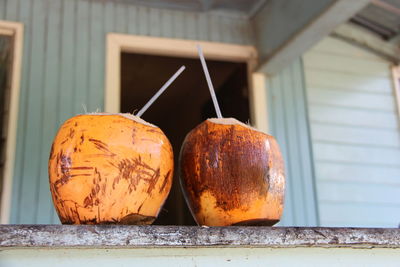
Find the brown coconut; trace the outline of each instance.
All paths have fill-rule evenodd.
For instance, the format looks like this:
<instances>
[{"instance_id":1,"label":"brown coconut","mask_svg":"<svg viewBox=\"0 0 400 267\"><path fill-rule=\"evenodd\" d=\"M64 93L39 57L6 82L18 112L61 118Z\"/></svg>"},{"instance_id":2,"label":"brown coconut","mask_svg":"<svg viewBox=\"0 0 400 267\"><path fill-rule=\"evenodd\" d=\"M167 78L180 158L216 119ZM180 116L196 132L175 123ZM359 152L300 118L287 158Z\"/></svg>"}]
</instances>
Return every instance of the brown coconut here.
<instances>
[{"instance_id":1,"label":"brown coconut","mask_svg":"<svg viewBox=\"0 0 400 267\"><path fill-rule=\"evenodd\" d=\"M186 137L181 148L180 159L180 180L189 207L198 225L218 226L239 225L273 225L279 221L283 211L284 191L285 184L283 160L277 143L273 137L248 126L232 118L226 119L208 119L192 130Z\"/></svg>"}]
</instances>

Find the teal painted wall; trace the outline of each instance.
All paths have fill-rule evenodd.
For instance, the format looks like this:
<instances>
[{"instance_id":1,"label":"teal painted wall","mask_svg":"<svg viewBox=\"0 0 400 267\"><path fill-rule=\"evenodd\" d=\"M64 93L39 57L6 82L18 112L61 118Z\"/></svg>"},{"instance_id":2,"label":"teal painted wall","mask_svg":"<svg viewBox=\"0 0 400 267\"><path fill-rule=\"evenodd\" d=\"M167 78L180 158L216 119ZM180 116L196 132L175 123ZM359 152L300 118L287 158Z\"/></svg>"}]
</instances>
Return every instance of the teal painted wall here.
<instances>
[{"instance_id":1,"label":"teal painted wall","mask_svg":"<svg viewBox=\"0 0 400 267\"><path fill-rule=\"evenodd\" d=\"M332 37L327 37L314 46L304 57L306 84L313 149L314 153L320 220L322 226L357 227L398 227L400 223L400 127L393 87L391 71L391 62L357 46Z\"/></svg>"},{"instance_id":2,"label":"teal painted wall","mask_svg":"<svg viewBox=\"0 0 400 267\"><path fill-rule=\"evenodd\" d=\"M103 108L104 97L105 45L105 33L112 32L185 39L193 39L250 45L255 43L249 19L232 14L216 13L198 13L157 9L125 4L119 1L59 0L0 0L0 19L22 22L25 28L23 52L22 76L15 166L13 182L11 223L59 223L52 205L48 185L47 161L51 143L60 124L68 118L83 111L82 104L90 111ZM272 133L276 136L285 156L288 178L288 182L283 225L316 225L318 221L314 193L312 162L303 81L302 66L301 61L297 61L272 79L268 79L269 109Z\"/></svg>"},{"instance_id":3,"label":"teal painted wall","mask_svg":"<svg viewBox=\"0 0 400 267\"><path fill-rule=\"evenodd\" d=\"M285 162L287 182L286 189L284 215L280 224L286 226L292 225L299 226L316 226L319 224L316 199L312 154L312 147L311 147L306 95L304 79L303 64L300 58L293 63L278 74L270 77L267 81L267 87L268 109L271 134L275 136L280 146Z\"/></svg>"},{"instance_id":4,"label":"teal painted wall","mask_svg":"<svg viewBox=\"0 0 400 267\"><path fill-rule=\"evenodd\" d=\"M13 182L11 223L58 223L51 201L48 184L47 161L51 143L60 124L68 118L83 111L82 105L86 105L88 112L103 108L104 98L105 42L106 33L112 32L186 39L191 39L240 44L253 44L252 30L247 19L231 14L216 13L210 14L157 9L130 5L115 1L63 0L0 0L0 20L23 22L25 29L23 51L22 76L15 167Z\"/></svg>"}]
</instances>

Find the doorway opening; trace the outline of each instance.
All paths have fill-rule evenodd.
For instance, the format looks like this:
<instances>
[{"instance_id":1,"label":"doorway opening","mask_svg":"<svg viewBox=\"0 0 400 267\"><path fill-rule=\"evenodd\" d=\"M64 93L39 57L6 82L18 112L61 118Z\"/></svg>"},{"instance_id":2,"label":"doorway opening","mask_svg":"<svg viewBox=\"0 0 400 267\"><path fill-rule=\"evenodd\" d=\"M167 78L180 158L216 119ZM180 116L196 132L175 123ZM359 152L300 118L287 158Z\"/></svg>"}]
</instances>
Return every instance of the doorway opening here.
<instances>
[{"instance_id":1,"label":"doorway opening","mask_svg":"<svg viewBox=\"0 0 400 267\"><path fill-rule=\"evenodd\" d=\"M1 189L0 214L0 223L5 224L9 223L11 204L12 180L13 174L17 126L20 77L21 73L22 52L23 38L23 24L19 23L4 21L0 20L0 139L0 185Z\"/></svg>"},{"instance_id":2,"label":"doorway opening","mask_svg":"<svg viewBox=\"0 0 400 267\"><path fill-rule=\"evenodd\" d=\"M12 55L13 53L13 37L6 35L0 35L0 193L3 194L3 189L4 171L6 159L6 149L7 133L9 112L10 104L11 82Z\"/></svg>"},{"instance_id":3,"label":"doorway opening","mask_svg":"<svg viewBox=\"0 0 400 267\"><path fill-rule=\"evenodd\" d=\"M120 112L137 112L177 70L181 65L185 65L186 69L157 101L143 114L142 118L147 121L158 126L166 134L172 145L174 153L175 169L173 184L170 194L155 223L161 225L195 225L180 189L178 173L178 160L180 147L187 133L199 124L208 118L216 117L209 91L199 59L167 56L152 55L121 52L120 74L121 87L120 94ZM250 122L249 90L248 69L247 63L216 60L207 60L207 63L222 113L224 117L233 117L243 122Z\"/></svg>"}]
</instances>

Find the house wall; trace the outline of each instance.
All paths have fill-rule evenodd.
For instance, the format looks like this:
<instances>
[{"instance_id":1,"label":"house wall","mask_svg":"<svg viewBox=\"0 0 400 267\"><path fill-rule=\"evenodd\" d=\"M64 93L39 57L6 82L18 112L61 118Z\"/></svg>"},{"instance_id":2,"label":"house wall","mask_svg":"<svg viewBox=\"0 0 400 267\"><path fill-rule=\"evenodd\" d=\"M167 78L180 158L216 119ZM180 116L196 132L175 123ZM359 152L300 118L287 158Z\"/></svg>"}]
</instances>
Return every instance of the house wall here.
<instances>
[{"instance_id":1,"label":"house wall","mask_svg":"<svg viewBox=\"0 0 400 267\"><path fill-rule=\"evenodd\" d=\"M400 219L400 131L390 71L391 63L367 51L329 36L304 55L306 87L316 174L319 212L321 226L355 226L378 227L398 227Z\"/></svg>"},{"instance_id":2,"label":"house wall","mask_svg":"<svg viewBox=\"0 0 400 267\"><path fill-rule=\"evenodd\" d=\"M104 82L106 33L111 32L164 37L201 40L249 45L253 43L252 31L248 20L237 15L220 13L197 13L149 8L129 5L119 1L59 0L0 0L0 19L12 21L23 22L25 29L23 52L22 72L15 167L12 192L11 223L56 223L58 219L54 212L48 185L47 162L52 140L60 124L68 118L79 113L83 113L85 108L89 111L103 110L104 100Z\"/></svg>"},{"instance_id":3,"label":"house wall","mask_svg":"<svg viewBox=\"0 0 400 267\"><path fill-rule=\"evenodd\" d=\"M47 163L51 143L59 126L68 118L84 111L95 111L104 107L105 47L107 33L112 32L139 35L198 40L249 45L255 44L249 19L236 14L218 13L198 13L158 9L129 5L122 1L78 0L0 0L0 19L12 21L23 22L25 28L23 52L22 74L15 167L13 181L10 223L55 223L59 222L52 205L48 184ZM268 109L271 133L276 136L284 154L288 180L287 185L285 209L282 224L309 226L318 225L318 219L313 178L312 154L309 135L302 64L299 59L279 74L268 78Z\"/></svg>"},{"instance_id":4,"label":"house wall","mask_svg":"<svg viewBox=\"0 0 400 267\"><path fill-rule=\"evenodd\" d=\"M275 136L279 144L284 158L286 173L286 187L284 215L280 224L286 226L290 225L303 226L318 226L318 219L317 206L315 192L312 154L310 137L305 87L304 81L303 64L300 58L276 75L267 77L267 86L269 123L269 127L273 136Z\"/></svg>"}]
</instances>

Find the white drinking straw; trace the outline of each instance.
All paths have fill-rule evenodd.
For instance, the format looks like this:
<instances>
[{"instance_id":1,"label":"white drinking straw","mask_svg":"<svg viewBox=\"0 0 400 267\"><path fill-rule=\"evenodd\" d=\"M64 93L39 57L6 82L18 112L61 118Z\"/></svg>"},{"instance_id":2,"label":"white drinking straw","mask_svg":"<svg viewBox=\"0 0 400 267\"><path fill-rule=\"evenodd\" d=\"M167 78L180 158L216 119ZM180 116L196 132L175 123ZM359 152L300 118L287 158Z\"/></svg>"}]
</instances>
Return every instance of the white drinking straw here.
<instances>
[{"instance_id":1,"label":"white drinking straw","mask_svg":"<svg viewBox=\"0 0 400 267\"><path fill-rule=\"evenodd\" d=\"M137 114L136 116L140 118L143 114L153 103L171 84L185 69L185 66L181 66L177 72L160 88L157 92L143 107Z\"/></svg>"},{"instance_id":2,"label":"white drinking straw","mask_svg":"<svg viewBox=\"0 0 400 267\"><path fill-rule=\"evenodd\" d=\"M210 92L212 99L217 115L218 118L222 118L222 116L217 100L215 93L209 73L205 60L202 50L201 46L198 44L197 43L197 47L200 59L207 82Z\"/></svg>"}]
</instances>

